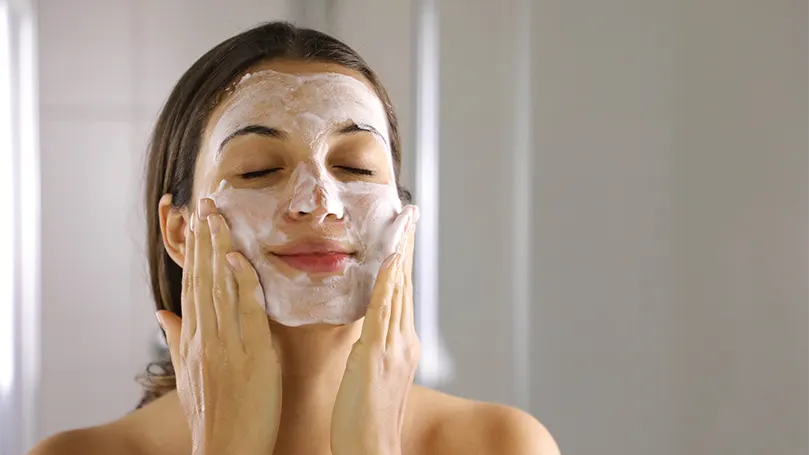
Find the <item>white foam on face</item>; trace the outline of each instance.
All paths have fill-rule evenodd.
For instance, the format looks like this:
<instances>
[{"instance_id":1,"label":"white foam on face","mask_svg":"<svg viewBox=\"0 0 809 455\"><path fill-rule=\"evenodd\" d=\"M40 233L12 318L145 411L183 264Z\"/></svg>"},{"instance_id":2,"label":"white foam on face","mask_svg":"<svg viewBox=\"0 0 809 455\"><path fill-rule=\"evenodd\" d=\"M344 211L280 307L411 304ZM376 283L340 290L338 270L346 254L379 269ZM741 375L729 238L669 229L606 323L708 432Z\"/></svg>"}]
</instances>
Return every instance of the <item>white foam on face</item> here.
<instances>
[{"instance_id":1,"label":"white foam on face","mask_svg":"<svg viewBox=\"0 0 809 455\"><path fill-rule=\"evenodd\" d=\"M219 144L232 133L248 125L261 125L282 130L308 144L309 154L306 160L298 162L290 176L280 183L262 188L236 188L223 180L210 196L230 225L235 249L243 253L257 270L264 292L267 314L279 323L289 326L317 323L344 324L356 321L364 315L381 262L399 247L408 218L415 215L415 209L403 210L393 178L394 174L388 139L387 117L380 100L367 86L350 76L330 73L295 75L270 71L262 71L245 76L236 86L211 134L207 156L216 167ZM380 132L378 139L386 151L390 182L340 181L332 175L326 165L329 133L348 122ZM302 230L288 216L300 213L310 214L306 221L309 231L357 249L358 254L341 275L312 277L304 273L283 273L269 258L267 250L292 241ZM340 229L324 229L328 223Z\"/></svg>"}]
</instances>

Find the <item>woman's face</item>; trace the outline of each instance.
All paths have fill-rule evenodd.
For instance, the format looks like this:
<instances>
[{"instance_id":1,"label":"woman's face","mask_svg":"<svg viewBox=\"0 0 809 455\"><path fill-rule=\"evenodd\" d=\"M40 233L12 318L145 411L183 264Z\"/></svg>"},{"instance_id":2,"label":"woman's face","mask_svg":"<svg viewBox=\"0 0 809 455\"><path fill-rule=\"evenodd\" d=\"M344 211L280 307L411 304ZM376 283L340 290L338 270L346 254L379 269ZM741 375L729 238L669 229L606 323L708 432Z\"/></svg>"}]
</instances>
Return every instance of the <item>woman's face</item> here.
<instances>
[{"instance_id":1,"label":"woman's face","mask_svg":"<svg viewBox=\"0 0 809 455\"><path fill-rule=\"evenodd\" d=\"M397 192L385 109L367 81L358 73L338 65L311 62L273 61L258 65L230 89L208 121L195 171L194 196L212 198L230 226L234 248L244 254L257 270L264 291L268 316L287 326L317 323L346 324L363 317L380 263L395 249L400 223L394 223L402 208Z\"/></svg>"}]
</instances>

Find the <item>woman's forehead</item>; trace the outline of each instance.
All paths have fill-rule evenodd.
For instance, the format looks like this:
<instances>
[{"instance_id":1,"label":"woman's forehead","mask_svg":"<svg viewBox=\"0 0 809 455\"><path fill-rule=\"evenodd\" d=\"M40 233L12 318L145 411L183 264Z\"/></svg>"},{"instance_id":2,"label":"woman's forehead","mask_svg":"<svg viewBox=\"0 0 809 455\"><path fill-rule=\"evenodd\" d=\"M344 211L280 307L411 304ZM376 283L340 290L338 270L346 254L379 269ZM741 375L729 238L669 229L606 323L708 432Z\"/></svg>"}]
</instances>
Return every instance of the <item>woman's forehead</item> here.
<instances>
[{"instance_id":1,"label":"woman's forehead","mask_svg":"<svg viewBox=\"0 0 809 455\"><path fill-rule=\"evenodd\" d=\"M253 67L230 86L224 98L213 112L206 128L206 137L213 143L225 137L230 130L252 123L281 128L306 121L306 117L321 118L321 125L350 122L368 124L380 131L387 130L387 117L384 107L369 82L356 71L335 64L315 62L283 61L271 61ZM279 124L266 125L266 121Z\"/></svg>"},{"instance_id":2,"label":"woman's forehead","mask_svg":"<svg viewBox=\"0 0 809 455\"><path fill-rule=\"evenodd\" d=\"M213 149L221 150L223 144L230 138L242 131L263 127L277 131L281 137L296 137L314 147L322 140L347 127L353 127L376 132L387 148L389 139L387 115L380 99L362 83L353 77L337 73L319 73L289 74L267 69L245 74L237 83L227 99L210 122L209 133L204 136L209 155Z\"/></svg>"},{"instance_id":3,"label":"woman's forehead","mask_svg":"<svg viewBox=\"0 0 809 455\"><path fill-rule=\"evenodd\" d=\"M260 62L252 66L236 80L242 79L244 75L254 73L265 71L271 71L293 75L307 75L327 73L340 74L351 77L363 83L369 90L374 91L374 87L360 72L336 63L315 61L311 61L290 59L275 59Z\"/></svg>"},{"instance_id":4,"label":"woman's forehead","mask_svg":"<svg viewBox=\"0 0 809 455\"><path fill-rule=\"evenodd\" d=\"M270 75L275 75L275 84L290 84L294 81L302 85L304 90L314 82L326 79L350 81L359 86L358 82L381 103L371 82L358 71L336 63L287 59L275 59L262 61L252 66L248 70L234 78L233 82L228 86L213 112L212 120L221 116L223 109L236 97L241 89L247 88Z\"/></svg>"}]
</instances>

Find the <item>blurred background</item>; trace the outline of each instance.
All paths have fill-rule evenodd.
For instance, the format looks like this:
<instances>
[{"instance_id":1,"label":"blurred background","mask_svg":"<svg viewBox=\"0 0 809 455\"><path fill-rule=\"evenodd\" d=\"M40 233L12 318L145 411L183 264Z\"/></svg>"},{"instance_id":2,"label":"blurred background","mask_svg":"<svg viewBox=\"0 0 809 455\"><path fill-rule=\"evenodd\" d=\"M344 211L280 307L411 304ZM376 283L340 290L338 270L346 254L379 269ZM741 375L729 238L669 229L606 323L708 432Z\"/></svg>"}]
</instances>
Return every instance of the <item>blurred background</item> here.
<instances>
[{"instance_id":1,"label":"blurred background","mask_svg":"<svg viewBox=\"0 0 809 455\"><path fill-rule=\"evenodd\" d=\"M566 455L809 454L809 32L806 0L496 0L39 0L0 0L0 204L6 211L0 241L0 454L21 453L48 434L112 420L135 408L141 393L134 379L152 358L159 335L147 286L141 193L145 144L159 109L182 72L213 45L262 21L282 19L330 33L357 49L380 75L396 105L404 135L404 178L423 210L419 265L419 328L425 346L422 382L465 397L509 404L530 412L547 426Z\"/></svg>"}]
</instances>

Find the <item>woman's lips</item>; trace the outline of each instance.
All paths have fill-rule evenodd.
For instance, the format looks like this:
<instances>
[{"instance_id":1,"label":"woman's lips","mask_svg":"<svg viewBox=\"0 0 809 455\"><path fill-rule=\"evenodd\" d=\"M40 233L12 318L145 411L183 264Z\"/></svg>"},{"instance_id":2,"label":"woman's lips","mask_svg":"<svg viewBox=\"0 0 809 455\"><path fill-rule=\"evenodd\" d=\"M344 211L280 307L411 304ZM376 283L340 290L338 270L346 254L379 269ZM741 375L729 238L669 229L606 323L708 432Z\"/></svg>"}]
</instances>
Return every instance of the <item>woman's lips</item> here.
<instances>
[{"instance_id":1,"label":"woman's lips","mask_svg":"<svg viewBox=\"0 0 809 455\"><path fill-rule=\"evenodd\" d=\"M326 252L322 253L314 253L287 255L274 254L287 264L295 268L308 273L338 273L344 270L352 257L351 254L340 252Z\"/></svg>"},{"instance_id":2,"label":"woman's lips","mask_svg":"<svg viewBox=\"0 0 809 455\"><path fill-rule=\"evenodd\" d=\"M341 273L353 257L351 250L338 243L321 239L310 239L288 244L271 250L272 255L276 257L288 265L303 272L318 274L319 273Z\"/></svg>"}]
</instances>

